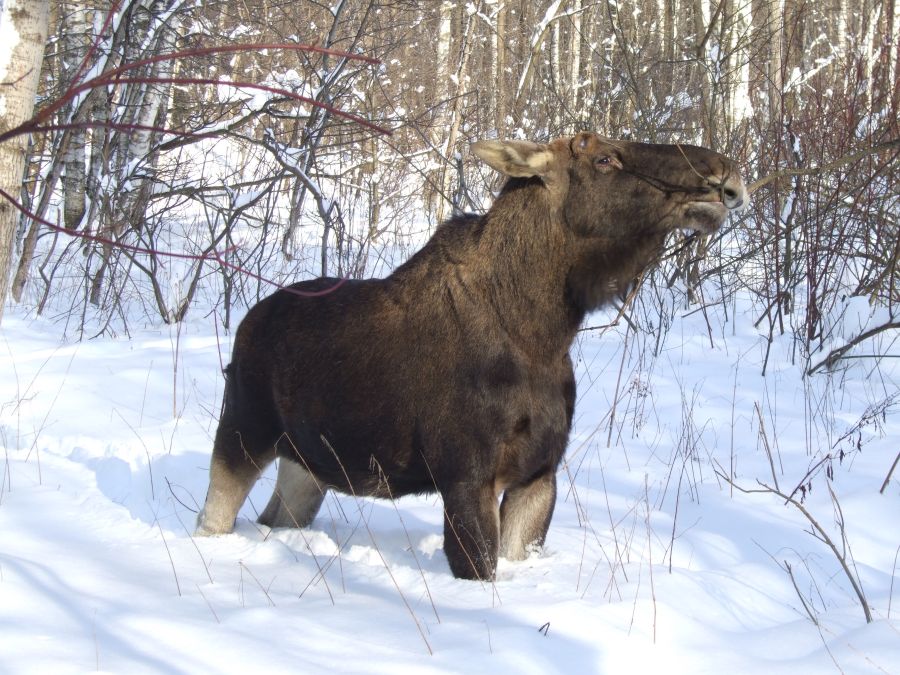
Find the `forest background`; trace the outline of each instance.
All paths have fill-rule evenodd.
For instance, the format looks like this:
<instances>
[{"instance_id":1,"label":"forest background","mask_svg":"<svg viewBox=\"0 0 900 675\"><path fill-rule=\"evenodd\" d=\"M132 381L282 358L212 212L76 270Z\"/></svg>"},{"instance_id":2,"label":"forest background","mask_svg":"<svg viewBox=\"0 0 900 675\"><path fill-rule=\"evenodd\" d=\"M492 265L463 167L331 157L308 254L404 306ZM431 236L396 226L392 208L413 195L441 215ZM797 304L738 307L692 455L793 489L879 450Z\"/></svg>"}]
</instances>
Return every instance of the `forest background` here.
<instances>
[{"instance_id":1,"label":"forest background","mask_svg":"<svg viewBox=\"0 0 900 675\"><path fill-rule=\"evenodd\" d=\"M361 276L384 273L453 211L484 209L498 179L470 160L469 142L493 136L544 140L587 128L618 139L702 144L738 159L753 192L752 207L714 238L676 238L653 286L679 292L679 303L727 303L736 291L748 291L759 310L755 322L770 334L792 332L806 369L831 364L845 352L817 354L829 342L833 309L847 297L864 296L888 312L876 332L898 327L898 120L900 116L900 19L895 0L651 0L629 3L610 0L477 0L465 1L355 0L248 3L135 0L118 4L66 0L53 3L36 109L54 111L32 135L20 204L56 229L23 214L16 233L11 298L64 321L77 334L126 333L131 323L178 322L194 307L213 308L227 329L234 309L249 306L276 285L312 275ZM377 64L326 53L265 45L310 45L379 60Z\"/></svg>"}]
</instances>

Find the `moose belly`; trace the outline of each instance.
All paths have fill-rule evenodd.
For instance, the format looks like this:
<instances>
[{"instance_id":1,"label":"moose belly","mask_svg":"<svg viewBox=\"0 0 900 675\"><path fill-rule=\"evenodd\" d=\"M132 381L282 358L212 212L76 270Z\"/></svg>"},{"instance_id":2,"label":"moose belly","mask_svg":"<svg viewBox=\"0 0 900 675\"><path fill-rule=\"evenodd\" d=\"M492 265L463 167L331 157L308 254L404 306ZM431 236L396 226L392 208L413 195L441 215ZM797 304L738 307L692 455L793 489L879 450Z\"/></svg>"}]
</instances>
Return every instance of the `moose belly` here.
<instances>
[{"instance_id":1,"label":"moose belly","mask_svg":"<svg viewBox=\"0 0 900 675\"><path fill-rule=\"evenodd\" d=\"M568 433L566 405L562 384L541 380L536 387L525 381L498 390L461 388L428 397L427 407L388 386L377 395L339 401L316 398L295 413L287 435L279 445L279 455L297 457L322 482L344 493L384 497L440 491L455 482L494 484L497 492L529 481L534 476L557 464L565 449Z\"/></svg>"}]
</instances>

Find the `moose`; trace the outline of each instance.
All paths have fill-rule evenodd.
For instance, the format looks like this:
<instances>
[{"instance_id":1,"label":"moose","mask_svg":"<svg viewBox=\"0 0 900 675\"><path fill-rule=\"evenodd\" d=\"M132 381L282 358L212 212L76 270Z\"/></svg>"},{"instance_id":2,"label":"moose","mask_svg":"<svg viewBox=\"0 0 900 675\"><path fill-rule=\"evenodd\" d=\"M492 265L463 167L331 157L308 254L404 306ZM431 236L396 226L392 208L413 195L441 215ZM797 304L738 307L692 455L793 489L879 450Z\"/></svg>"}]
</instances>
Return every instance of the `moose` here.
<instances>
[{"instance_id":1,"label":"moose","mask_svg":"<svg viewBox=\"0 0 900 675\"><path fill-rule=\"evenodd\" d=\"M359 280L318 279L297 283L262 300L249 311L237 330L211 462L209 490L197 523L197 535L231 533L237 512L263 469L278 456L277 485L258 522L273 528L310 526L328 490L391 499L413 493L440 493L444 512L444 551L455 578L492 580L499 556L518 561L543 545L555 505L557 469L567 446L577 394L569 348L585 316L629 289L638 275L661 254L667 234L678 229L710 234L747 201L747 191L733 161L702 147L618 141L585 132L545 144L516 140L482 140L471 145L474 155L509 178L486 214L455 216L439 226L428 243L386 278Z\"/></svg>"}]
</instances>

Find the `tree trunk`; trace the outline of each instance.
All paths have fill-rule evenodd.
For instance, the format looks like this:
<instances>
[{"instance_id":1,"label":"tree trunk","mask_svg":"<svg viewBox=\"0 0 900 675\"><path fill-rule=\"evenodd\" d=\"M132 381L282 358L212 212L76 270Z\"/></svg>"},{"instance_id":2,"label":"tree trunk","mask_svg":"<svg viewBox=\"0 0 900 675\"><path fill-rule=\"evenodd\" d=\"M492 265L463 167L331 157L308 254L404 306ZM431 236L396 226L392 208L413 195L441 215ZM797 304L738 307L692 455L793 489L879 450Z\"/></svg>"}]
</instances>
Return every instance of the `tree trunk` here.
<instances>
[{"instance_id":1,"label":"tree trunk","mask_svg":"<svg viewBox=\"0 0 900 675\"><path fill-rule=\"evenodd\" d=\"M446 142L445 130L452 122L451 118L455 103L450 100L452 90L451 86L456 64L450 58L451 51L453 16L456 4L448 0L442 0L438 15L436 55L436 93L439 104L438 113L430 134L430 141L435 157L435 169L429 172L425 192L426 209L434 216L436 224L442 221L445 208L443 191L445 170L442 152Z\"/></svg>"},{"instance_id":2,"label":"tree trunk","mask_svg":"<svg viewBox=\"0 0 900 675\"><path fill-rule=\"evenodd\" d=\"M86 211L86 129L72 129L64 155L64 173L62 181L64 200L64 221L66 229L77 230ZM90 13L82 2L60 3L67 16L62 32L62 82L72 82L77 70L88 51L92 26ZM66 117L71 104L66 106L65 113L60 117Z\"/></svg>"},{"instance_id":3,"label":"tree trunk","mask_svg":"<svg viewBox=\"0 0 900 675\"><path fill-rule=\"evenodd\" d=\"M530 41L530 51L520 76L515 96L515 109L517 119L522 120L524 103L523 97L529 89L534 72L539 66L538 61L546 38L553 23L558 20L560 15L566 8L568 0L553 0L547 9L542 19L534 28Z\"/></svg>"},{"instance_id":4,"label":"tree trunk","mask_svg":"<svg viewBox=\"0 0 900 675\"><path fill-rule=\"evenodd\" d=\"M750 67L751 61L750 42L743 37L752 32L753 19L750 3L738 3L733 21L732 32L732 41L734 52L732 61L736 76L732 84L730 96L730 120L732 129L738 129L753 113L750 90Z\"/></svg>"},{"instance_id":5,"label":"tree trunk","mask_svg":"<svg viewBox=\"0 0 900 675\"><path fill-rule=\"evenodd\" d=\"M34 105L48 31L49 15L49 0L5 0L0 18L0 31L3 35L4 47L0 55L0 134L6 133L31 117ZM23 134L0 141L0 186L6 193L15 198L20 194L25 165L28 136ZM12 204L5 200L0 200L0 320L2 316L8 289L11 255L13 251L18 212Z\"/></svg>"},{"instance_id":6,"label":"tree trunk","mask_svg":"<svg viewBox=\"0 0 900 675\"><path fill-rule=\"evenodd\" d=\"M705 122L702 124L703 136L700 143L710 148L715 135L715 130L710 127L710 121L714 122L713 86L710 81L713 67L709 62L710 54L709 43L712 27L707 6L705 0L694 0L693 16L694 20L694 32L695 56L697 63L703 65L696 70L699 81L701 119Z\"/></svg>"},{"instance_id":7,"label":"tree trunk","mask_svg":"<svg viewBox=\"0 0 900 675\"><path fill-rule=\"evenodd\" d=\"M581 112L583 98L582 83L582 46L583 42L582 29L582 14L584 10L584 0L575 0L572 20L570 56L570 75L569 73L571 95L569 103L578 116L579 123L583 123L584 116ZM573 132L578 129L568 129Z\"/></svg>"},{"instance_id":8,"label":"tree trunk","mask_svg":"<svg viewBox=\"0 0 900 675\"><path fill-rule=\"evenodd\" d=\"M492 89L496 132L501 138L505 136L507 113L506 97L507 39L507 9L505 1L496 9L495 22L495 29L492 34L491 43L493 56Z\"/></svg>"},{"instance_id":9,"label":"tree trunk","mask_svg":"<svg viewBox=\"0 0 900 675\"><path fill-rule=\"evenodd\" d=\"M441 223L447 215L448 206L455 208L459 205L450 203L453 161L463 116L463 105L468 84L468 67L473 45L473 40L472 36L473 26L472 18L466 14L461 36L461 50L458 64L452 78L455 83L455 87L450 104L448 124L449 128L443 149L443 159L440 172L439 198L436 204L436 222Z\"/></svg>"}]
</instances>

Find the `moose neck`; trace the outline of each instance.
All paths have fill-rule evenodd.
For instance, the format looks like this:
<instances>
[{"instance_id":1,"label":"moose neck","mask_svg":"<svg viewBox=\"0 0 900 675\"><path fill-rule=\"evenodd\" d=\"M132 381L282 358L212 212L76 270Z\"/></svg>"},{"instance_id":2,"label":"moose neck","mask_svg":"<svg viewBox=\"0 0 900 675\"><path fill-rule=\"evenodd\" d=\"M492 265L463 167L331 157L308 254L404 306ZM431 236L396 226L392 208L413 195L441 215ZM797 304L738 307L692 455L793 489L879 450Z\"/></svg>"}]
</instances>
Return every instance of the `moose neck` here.
<instances>
[{"instance_id":1,"label":"moose neck","mask_svg":"<svg viewBox=\"0 0 900 675\"><path fill-rule=\"evenodd\" d=\"M616 296L626 291L637 276L658 254L664 242L664 233L640 230L631 223L607 223L601 230L603 234L590 237L576 235L565 222L560 209L553 207L546 189L536 179L511 181L486 216L479 245L480 259L490 261L483 283L503 328L526 349L530 347L546 353L568 349L587 313L606 305Z\"/></svg>"},{"instance_id":2,"label":"moose neck","mask_svg":"<svg viewBox=\"0 0 900 675\"><path fill-rule=\"evenodd\" d=\"M642 272L659 257L664 245L665 233L661 232L634 230L632 223L626 223L627 232L618 233L614 236L603 236L581 239L566 281L566 300L574 321L580 324L586 314L609 304L615 297L624 297Z\"/></svg>"}]
</instances>

